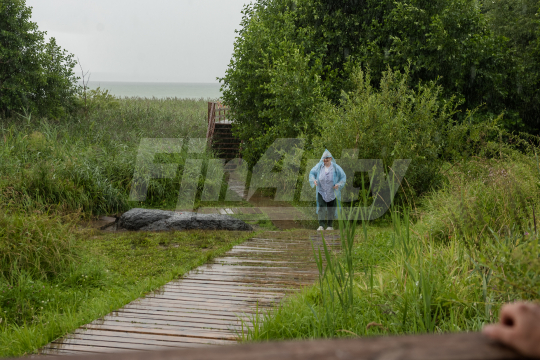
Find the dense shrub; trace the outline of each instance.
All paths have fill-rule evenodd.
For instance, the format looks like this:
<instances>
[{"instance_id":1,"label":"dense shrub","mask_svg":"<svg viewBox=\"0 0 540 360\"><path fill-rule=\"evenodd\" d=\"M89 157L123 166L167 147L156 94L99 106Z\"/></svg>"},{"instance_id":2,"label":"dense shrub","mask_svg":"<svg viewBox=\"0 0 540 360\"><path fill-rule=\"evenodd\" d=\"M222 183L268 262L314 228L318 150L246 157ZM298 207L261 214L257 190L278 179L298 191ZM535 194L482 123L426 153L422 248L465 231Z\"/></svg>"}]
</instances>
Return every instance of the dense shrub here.
<instances>
[{"instance_id":1,"label":"dense shrub","mask_svg":"<svg viewBox=\"0 0 540 360\"><path fill-rule=\"evenodd\" d=\"M420 85L415 89L409 87L409 74L408 69L403 73L389 69L382 78L379 87L371 87L370 71L365 72L357 68L352 77L355 89L348 93L343 93L344 98L339 107L327 102L318 116L322 135L314 137L313 146L316 153L322 153L326 147L339 160L343 149L358 149L360 159L382 159L386 169L397 159L412 159L406 175L407 182L417 195L439 185L442 180L440 173L443 150L447 145L447 134L456 105L456 101L440 102L439 98L441 90L435 83Z\"/></svg>"}]
</instances>

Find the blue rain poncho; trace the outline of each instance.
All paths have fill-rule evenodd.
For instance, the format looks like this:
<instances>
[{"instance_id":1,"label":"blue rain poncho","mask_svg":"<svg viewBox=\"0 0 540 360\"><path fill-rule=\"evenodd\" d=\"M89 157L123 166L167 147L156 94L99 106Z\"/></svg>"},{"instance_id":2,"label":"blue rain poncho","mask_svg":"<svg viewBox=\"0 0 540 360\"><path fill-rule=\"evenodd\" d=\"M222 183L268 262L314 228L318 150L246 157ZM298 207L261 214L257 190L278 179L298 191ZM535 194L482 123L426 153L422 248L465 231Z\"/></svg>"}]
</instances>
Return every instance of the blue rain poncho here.
<instances>
[{"instance_id":1,"label":"blue rain poncho","mask_svg":"<svg viewBox=\"0 0 540 360\"><path fill-rule=\"evenodd\" d=\"M309 176L309 181L312 188L315 186L314 180L319 180L320 173L324 166L324 158L328 157L332 158L331 162L334 170L333 179L334 186L336 185L340 186L334 190L338 205L335 209L335 217L337 218L337 213L338 207L341 207L341 189L345 185L346 181L346 177L345 173L341 167L337 165L333 157L330 152L326 149L323 154L318 164L315 165L311 170ZM319 211L319 205L318 198L317 194L319 193L319 185L317 185L317 190L315 195L317 203L316 213L320 212Z\"/></svg>"}]
</instances>

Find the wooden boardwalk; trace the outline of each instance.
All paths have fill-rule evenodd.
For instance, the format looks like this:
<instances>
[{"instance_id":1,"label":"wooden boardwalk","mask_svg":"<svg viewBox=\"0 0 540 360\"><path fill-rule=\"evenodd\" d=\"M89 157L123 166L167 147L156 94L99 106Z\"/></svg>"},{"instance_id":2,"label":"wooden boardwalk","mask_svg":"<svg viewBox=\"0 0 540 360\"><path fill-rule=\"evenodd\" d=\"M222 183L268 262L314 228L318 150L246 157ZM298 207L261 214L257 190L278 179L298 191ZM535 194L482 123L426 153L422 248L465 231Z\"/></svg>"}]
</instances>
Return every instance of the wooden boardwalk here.
<instances>
[{"instance_id":1,"label":"wooden boardwalk","mask_svg":"<svg viewBox=\"0 0 540 360\"><path fill-rule=\"evenodd\" d=\"M53 342L42 348L41 353L50 355L103 353L217 346L237 343L238 337L246 326L257 311L264 312L277 304L285 296L315 282L319 278L313 257L312 242L317 248L321 243L321 234L304 232L302 237L290 232L267 232L235 247L224 256L198 268L178 280L172 281L153 293L132 302L122 308L78 329L74 333ZM339 236L336 232L324 232L327 243L338 247Z\"/></svg>"}]
</instances>

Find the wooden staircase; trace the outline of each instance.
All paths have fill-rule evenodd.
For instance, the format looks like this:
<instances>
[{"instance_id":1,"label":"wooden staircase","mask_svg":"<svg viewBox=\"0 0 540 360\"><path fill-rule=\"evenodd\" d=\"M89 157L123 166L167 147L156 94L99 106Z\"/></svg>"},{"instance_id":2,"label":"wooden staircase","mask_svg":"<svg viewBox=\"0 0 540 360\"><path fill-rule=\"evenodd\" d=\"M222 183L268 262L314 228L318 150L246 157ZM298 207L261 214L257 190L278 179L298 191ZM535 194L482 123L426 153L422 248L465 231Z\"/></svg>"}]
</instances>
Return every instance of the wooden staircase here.
<instances>
[{"instance_id":1,"label":"wooden staircase","mask_svg":"<svg viewBox=\"0 0 540 360\"><path fill-rule=\"evenodd\" d=\"M222 158L228 161L232 159L240 157L241 142L232 135L232 121L228 120L229 108L225 107L219 102L208 102L208 126L207 137L208 145L215 153L220 158Z\"/></svg>"}]
</instances>

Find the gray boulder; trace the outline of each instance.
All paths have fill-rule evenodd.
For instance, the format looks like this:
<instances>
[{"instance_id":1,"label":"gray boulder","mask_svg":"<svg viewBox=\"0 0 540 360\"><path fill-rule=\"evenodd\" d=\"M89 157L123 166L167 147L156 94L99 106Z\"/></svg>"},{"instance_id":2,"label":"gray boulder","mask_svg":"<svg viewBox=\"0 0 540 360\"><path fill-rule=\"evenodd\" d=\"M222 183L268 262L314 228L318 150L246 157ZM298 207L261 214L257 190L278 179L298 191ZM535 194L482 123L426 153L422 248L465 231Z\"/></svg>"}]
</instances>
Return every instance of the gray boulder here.
<instances>
[{"instance_id":1,"label":"gray boulder","mask_svg":"<svg viewBox=\"0 0 540 360\"><path fill-rule=\"evenodd\" d=\"M233 218L227 215L215 214L201 214L190 212L179 212L149 209L144 209L136 208L130 210L122 215L118 222L118 227L126 230L155 231L182 230L190 230L194 229L209 230L234 230L250 231L254 229L248 224L241 220Z\"/></svg>"}]
</instances>

